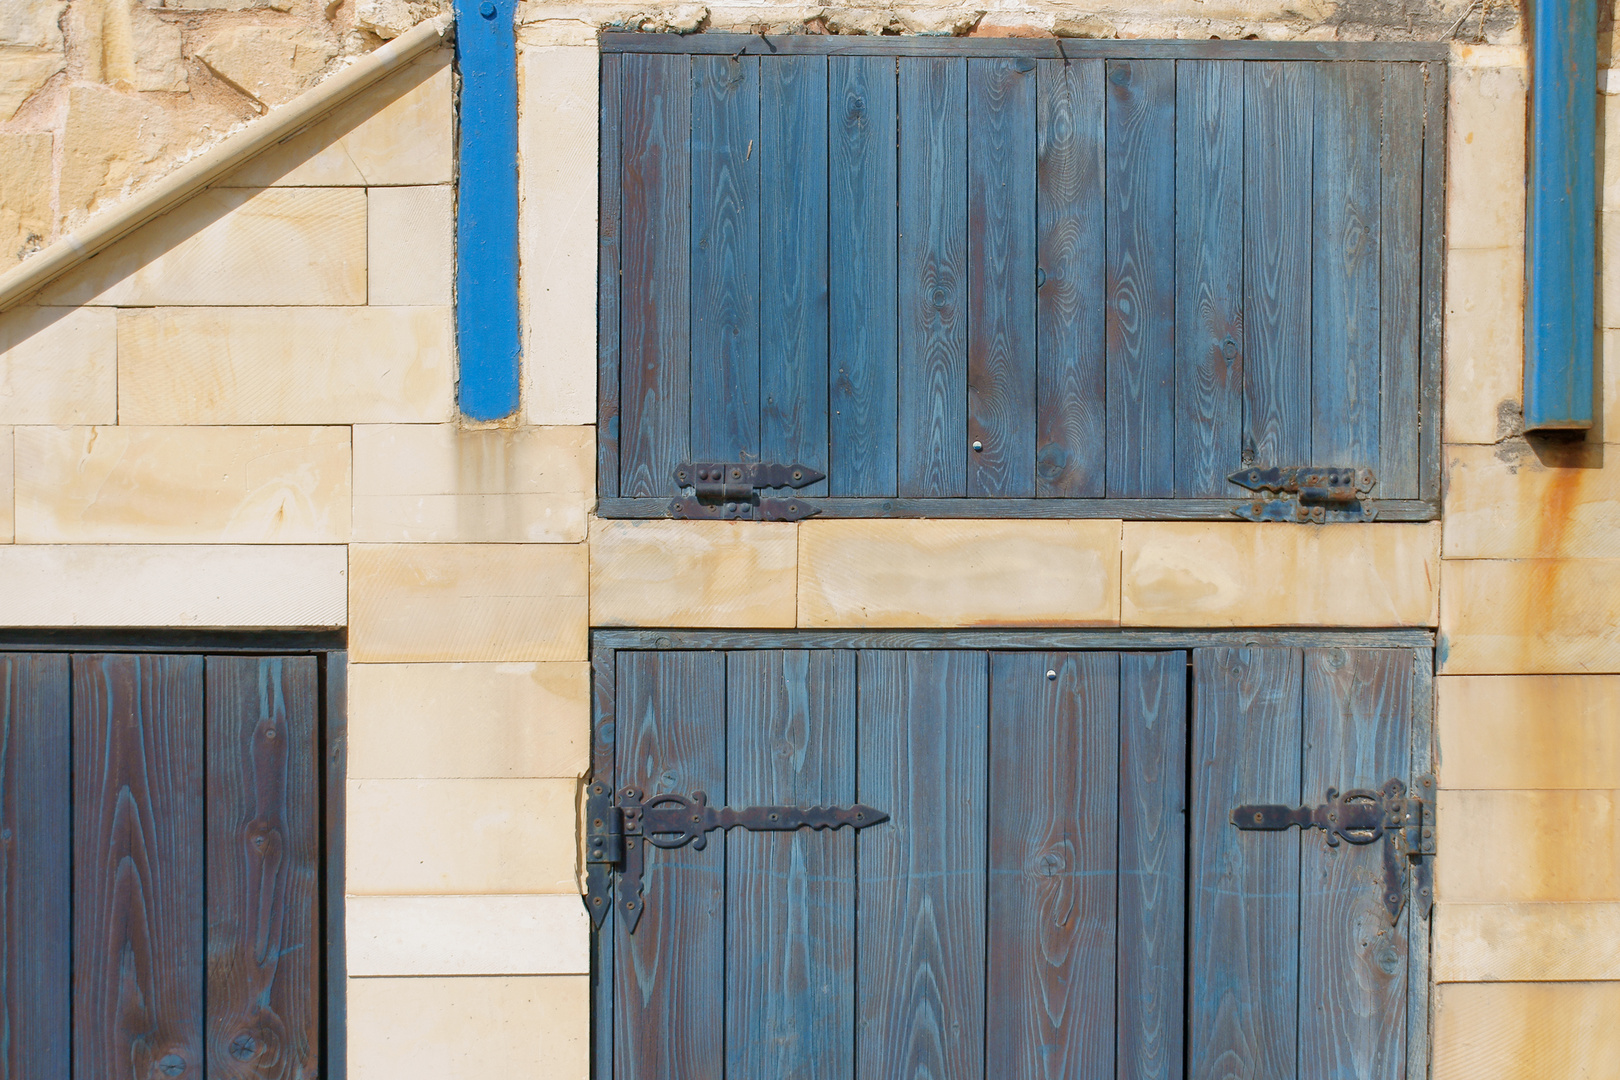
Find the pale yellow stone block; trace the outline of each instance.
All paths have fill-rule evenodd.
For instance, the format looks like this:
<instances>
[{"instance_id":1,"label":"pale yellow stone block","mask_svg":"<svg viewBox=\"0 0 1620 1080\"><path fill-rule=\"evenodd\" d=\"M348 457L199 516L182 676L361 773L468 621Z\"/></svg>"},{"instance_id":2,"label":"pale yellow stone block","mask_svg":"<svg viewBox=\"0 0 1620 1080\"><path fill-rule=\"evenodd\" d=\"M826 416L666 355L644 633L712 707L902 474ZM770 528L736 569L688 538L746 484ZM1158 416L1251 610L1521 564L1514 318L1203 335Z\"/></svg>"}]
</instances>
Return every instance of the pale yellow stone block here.
<instances>
[{"instance_id":1,"label":"pale yellow stone block","mask_svg":"<svg viewBox=\"0 0 1620 1080\"><path fill-rule=\"evenodd\" d=\"M454 188L449 185L371 188L368 192L368 247L369 303L373 305L422 306L447 305L453 303L454 225Z\"/></svg>"},{"instance_id":2,"label":"pale yellow stone block","mask_svg":"<svg viewBox=\"0 0 1620 1080\"><path fill-rule=\"evenodd\" d=\"M358 895L577 893L576 781L564 779L442 779L438 780L351 780L347 786L345 883L347 892Z\"/></svg>"},{"instance_id":3,"label":"pale yellow stone block","mask_svg":"<svg viewBox=\"0 0 1620 1080\"><path fill-rule=\"evenodd\" d=\"M354 1080L483 1080L494 1077L515 1079L586 1080L589 1070L590 1000L589 979L584 976L534 976L530 977L356 978L348 980L348 1075Z\"/></svg>"},{"instance_id":4,"label":"pale yellow stone block","mask_svg":"<svg viewBox=\"0 0 1620 1080\"><path fill-rule=\"evenodd\" d=\"M11 120L22 105L36 94L51 77L64 68L64 57L60 49L23 48L0 49L0 122Z\"/></svg>"},{"instance_id":5,"label":"pale yellow stone block","mask_svg":"<svg viewBox=\"0 0 1620 1080\"><path fill-rule=\"evenodd\" d=\"M1351 524L1312 526L1242 523L1125 522L1124 528L1122 621L1128 625L1198 627L1299 625L1382 627L1435 625L1438 614L1440 528L1437 523Z\"/></svg>"},{"instance_id":6,"label":"pale yellow stone block","mask_svg":"<svg viewBox=\"0 0 1620 1080\"><path fill-rule=\"evenodd\" d=\"M381 545L352 545L352 617L349 643L352 662L584 660L587 655L587 552L584 544L415 544Z\"/></svg>"},{"instance_id":7,"label":"pale yellow stone block","mask_svg":"<svg viewBox=\"0 0 1620 1080\"><path fill-rule=\"evenodd\" d=\"M337 427L105 427L26 427L17 429L16 506L20 543L346 543L349 531L349 428Z\"/></svg>"},{"instance_id":8,"label":"pale yellow stone block","mask_svg":"<svg viewBox=\"0 0 1620 1080\"><path fill-rule=\"evenodd\" d=\"M525 415L536 424L588 424L594 422L596 406L598 135L599 56L596 47L525 47L520 55L521 98L519 148L523 163L520 213L521 273L525 310Z\"/></svg>"},{"instance_id":9,"label":"pale yellow stone block","mask_svg":"<svg viewBox=\"0 0 1620 1080\"><path fill-rule=\"evenodd\" d=\"M1620 671L1620 568L1620 559L1547 559L1543 560L1445 560L1442 570L1440 670L1450 674L1595 673Z\"/></svg>"},{"instance_id":10,"label":"pale yellow stone block","mask_svg":"<svg viewBox=\"0 0 1620 1080\"><path fill-rule=\"evenodd\" d=\"M115 312L105 310L22 306L0 314L0 424L113 424L117 418L117 349Z\"/></svg>"},{"instance_id":11,"label":"pale yellow stone block","mask_svg":"<svg viewBox=\"0 0 1620 1080\"><path fill-rule=\"evenodd\" d=\"M360 541L507 542L579 542L586 538L586 515L594 501L595 428L583 427L468 429L452 425L363 425L355 427L355 539Z\"/></svg>"},{"instance_id":12,"label":"pale yellow stone block","mask_svg":"<svg viewBox=\"0 0 1620 1080\"><path fill-rule=\"evenodd\" d=\"M345 902L347 972L352 976L455 975L459 976L589 974L590 921L578 894L545 894L541 895L408 896L353 896Z\"/></svg>"},{"instance_id":13,"label":"pale yellow stone block","mask_svg":"<svg viewBox=\"0 0 1620 1080\"><path fill-rule=\"evenodd\" d=\"M14 539L13 446L14 435L11 428L0 428L0 543L10 543Z\"/></svg>"},{"instance_id":14,"label":"pale yellow stone block","mask_svg":"<svg viewBox=\"0 0 1620 1080\"><path fill-rule=\"evenodd\" d=\"M593 519L590 530L591 622L600 626L693 626L792 627L795 619L796 526L789 523L607 520Z\"/></svg>"},{"instance_id":15,"label":"pale yellow stone block","mask_svg":"<svg viewBox=\"0 0 1620 1080\"><path fill-rule=\"evenodd\" d=\"M910 627L1012 625L1107 625L1119 621L1119 561L1120 525L1119 521L840 520L804 523L800 533L799 625L807 627Z\"/></svg>"},{"instance_id":16,"label":"pale yellow stone block","mask_svg":"<svg viewBox=\"0 0 1620 1080\"><path fill-rule=\"evenodd\" d=\"M1437 795L1437 832L1444 846L1436 864L1436 899L1450 903L1492 903L1538 901L1620 901L1620 818L1617 814L1617 790L1533 791L1441 790Z\"/></svg>"},{"instance_id":17,"label":"pale yellow stone block","mask_svg":"<svg viewBox=\"0 0 1620 1080\"><path fill-rule=\"evenodd\" d=\"M346 550L343 546L196 545L0 545L0 625L23 627L341 627L346 619Z\"/></svg>"},{"instance_id":18,"label":"pale yellow stone block","mask_svg":"<svg viewBox=\"0 0 1620 1080\"><path fill-rule=\"evenodd\" d=\"M349 667L348 712L348 775L352 778L552 778L580 776L589 768L590 732L590 664L581 661L534 663L356 664Z\"/></svg>"},{"instance_id":19,"label":"pale yellow stone block","mask_svg":"<svg viewBox=\"0 0 1620 1080\"><path fill-rule=\"evenodd\" d=\"M1620 327L1620 211L1605 210L1600 215L1600 258L1598 264L1599 281L1598 302L1598 325L1603 328L1612 329Z\"/></svg>"},{"instance_id":20,"label":"pale yellow stone block","mask_svg":"<svg viewBox=\"0 0 1620 1080\"><path fill-rule=\"evenodd\" d=\"M43 247L54 232L52 199L54 194L53 137L49 132L0 132L0 188L5 194L0 203L0 266L8 266ZM0 114L4 113L3 94L0 90Z\"/></svg>"},{"instance_id":21,"label":"pale yellow stone block","mask_svg":"<svg viewBox=\"0 0 1620 1080\"><path fill-rule=\"evenodd\" d=\"M1522 245L1525 211L1527 70L1519 68L1468 67L1451 70L1449 82L1449 157L1447 178L1447 238L1450 248L1486 248Z\"/></svg>"},{"instance_id":22,"label":"pale yellow stone block","mask_svg":"<svg viewBox=\"0 0 1620 1080\"><path fill-rule=\"evenodd\" d=\"M1442 788L1499 789L1553 789L1620 788L1620 675L1482 675L1478 676L1441 676L1437 681L1436 719L1440 753L1439 781Z\"/></svg>"},{"instance_id":23,"label":"pale yellow stone block","mask_svg":"<svg viewBox=\"0 0 1620 1080\"><path fill-rule=\"evenodd\" d=\"M347 188L263 189L206 189L99 254L41 293L47 304L137 306L170 305L341 305L366 303L366 192Z\"/></svg>"},{"instance_id":24,"label":"pale yellow stone block","mask_svg":"<svg viewBox=\"0 0 1620 1080\"><path fill-rule=\"evenodd\" d=\"M1433 1079L1442 1080L1620 1080L1620 982L1599 983L1515 983L1447 984L1436 987L1433 1020Z\"/></svg>"},{"instance_id":25,"label":"pale yellow stone block","mask_svg":"<svg viewBox=\"0 0 1620 1080\"><path fill-rule=\"evenodd\" d=\"M1603 185L1601 196L1601 205L1604 210L1620 210L1620 96L1605 94L1598 98L1599 137L1603 152L1600 175Z\"/></svg>"},{"instance_id":26,"label":"pale yellow stone block","mask_svg":"<svg viewBox=\"0 0 1620 1080\"><path fill-rule=\"evenodd\" d=\"M1443 425L1444 440L1449 443L1492 443L1522 430L1521 409L1523 362L1523 249L1516 247L1478 250L1451 249L1447 260Z\"/></svg>"},{"instance_id":27,"label":"pale yellow stone block","mask_svg":"<svg viewBox=\"0 0 1620 1080\"><path fill-rule=\"evenodd\" d=\"M1620 980L1620 902L1535 902L1502 904L1441 904L1433 924L1433 978L1438 982L1547 981Z\"/></svg>"},{"instance_id":28,"label":"pale yellow stone block","mask_svg":"<svg viewBox=\"0 0 1620 1080\"><path fill-rule=\"evenodd\" d=\"M1607 439L1606 431L1616 433L1615 437L1620 438L1620 330L1601 330L1599 334L1599 359L1598 370L1595 374L1600 396L1594 429L1588 436L1593 439Z\"/></svg>"},{"instance_id":29,"label":"pale yellow stone block","mask_svg":"<svg viewBox=\"0 0 1620 1080\"><path fill-rule=\"evenodd\" d=\"M323 71L340 52L340 45L329 26L287 20L263 23L214 23L195 37L191 53L223 81L265 105L282 104L317 82Z\"/></svg>"},{"instance_id":30,"label":"pale yellow stone block","mask_svg":"<svg viewBox=\"0 0 1620 1080\"><path fill-rule=\"evenodd\" d=\"M1524 558L1603 557L1620 551L1620 446L1583 443L1529 443L1517 438L1494 446L1458 445L1446 447L1447 484L1444 505L1444 555L1448 558Z\"/></svg>"},{"instance_id":31,"label":"pale yellow stone block","mask_svg":"<svg viewBox=\"0 0 1620 1080\"><path fill-rule=\"evenodd\" d=\"M435 49L398 72L341 105L331 115L245 164L225 182L232 186L361 186L446 184L454 181L454 129L451 48Z\"/></svg>"},{"instance_id":32,"label":"pale yellow stone block","mask_svg":"<svg viewBox=\"0 0 1620 1080\"><path fill-rule=\"evenodd\" d=\"M455 416L452 310L448 308L166 308L118 313L118 371L119 421L129 424L298 424L442 422Z\"/></svg>"}]
</instances>

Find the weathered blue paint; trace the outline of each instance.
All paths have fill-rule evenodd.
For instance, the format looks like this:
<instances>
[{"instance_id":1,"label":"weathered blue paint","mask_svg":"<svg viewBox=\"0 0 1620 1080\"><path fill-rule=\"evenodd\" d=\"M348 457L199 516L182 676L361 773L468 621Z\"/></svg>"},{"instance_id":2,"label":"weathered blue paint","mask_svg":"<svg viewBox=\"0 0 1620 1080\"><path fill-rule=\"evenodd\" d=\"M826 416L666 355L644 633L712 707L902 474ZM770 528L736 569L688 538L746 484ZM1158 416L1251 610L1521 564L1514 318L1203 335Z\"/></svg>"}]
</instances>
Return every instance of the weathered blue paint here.
<instances>
[{"instance_id":1,"label":"weathered blue paint","mask_svg":"<svg viewBox=\"0 0 1620 1080\"><path fill-rule=\"evenodd\" d=\"M518 408L520 347L517 269L517 94L514 19L516 0L456 0L456 50L461 82L460 90L456 299L460 410L473 420L495 420L509 415Z\"/></svg>"},{"instance_id":2,"label":"weathered blue paint","mask_svg":"<svg viewBox=\"0 0 1620 1080\"><path fill-rule=\"evenodd\" d=\"M1595 99L1596 0L1534 0L1531 18L1533 38L1527 212L1527 306L1525 328L1524 412L1526 431L1590 429L1594 413L1594 322L1596 206L1595 183Z\"/></svg>"}]
</instances>

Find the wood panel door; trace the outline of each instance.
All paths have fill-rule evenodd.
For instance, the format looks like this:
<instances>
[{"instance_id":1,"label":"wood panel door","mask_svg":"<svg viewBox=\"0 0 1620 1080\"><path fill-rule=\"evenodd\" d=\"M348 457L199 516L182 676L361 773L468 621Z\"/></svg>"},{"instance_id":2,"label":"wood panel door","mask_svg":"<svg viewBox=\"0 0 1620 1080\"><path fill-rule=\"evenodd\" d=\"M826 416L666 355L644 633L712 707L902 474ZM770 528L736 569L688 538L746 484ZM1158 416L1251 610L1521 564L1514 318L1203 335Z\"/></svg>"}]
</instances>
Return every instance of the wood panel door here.
<instances>
[{"instance_id":1,"label":"wood panel door","mask_svg":"<svg viewBox=\"0 0 1620 1080\"><path fill-rule=\"evenodd\" d=\"M18 1080L200 1080L207 1078L310 1080L322 1074L322 735L319 660L314 657L12 653L0 657L0 919L5 945L0 991L6 1040L0 1041L0 1077Z\"/></svg>"}]
</instances>

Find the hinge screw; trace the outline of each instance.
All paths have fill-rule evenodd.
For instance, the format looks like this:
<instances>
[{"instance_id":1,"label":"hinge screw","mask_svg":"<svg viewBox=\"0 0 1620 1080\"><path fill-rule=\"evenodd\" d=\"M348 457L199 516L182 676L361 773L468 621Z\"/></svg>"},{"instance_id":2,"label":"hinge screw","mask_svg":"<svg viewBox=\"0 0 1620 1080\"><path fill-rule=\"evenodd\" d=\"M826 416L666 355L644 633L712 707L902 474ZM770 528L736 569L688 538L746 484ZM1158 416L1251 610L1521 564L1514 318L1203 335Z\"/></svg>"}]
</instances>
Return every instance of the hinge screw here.
<instances>
[{"instance_id":1,"label":"hinge screw","mask_svg":"<svg viewBox=\"0 0 1620 1080\"><path fill-rule=\"evenodd\" d=\"M1046 673L1046 678L1049 680L1056 680L1058 676L1056 670L1049 669Z\"/></svg>"},{"instance_id":2,"label":"hinge screw","mask_svg":"<svg viewBox=\"0 0 1620 1080\"><path fill-rule=\"evenodd\" d=\"M971 445L972 450L976 452L982 452L983 448L983 443L979 440L974 440Z\"/></svg>"}]
</instances>

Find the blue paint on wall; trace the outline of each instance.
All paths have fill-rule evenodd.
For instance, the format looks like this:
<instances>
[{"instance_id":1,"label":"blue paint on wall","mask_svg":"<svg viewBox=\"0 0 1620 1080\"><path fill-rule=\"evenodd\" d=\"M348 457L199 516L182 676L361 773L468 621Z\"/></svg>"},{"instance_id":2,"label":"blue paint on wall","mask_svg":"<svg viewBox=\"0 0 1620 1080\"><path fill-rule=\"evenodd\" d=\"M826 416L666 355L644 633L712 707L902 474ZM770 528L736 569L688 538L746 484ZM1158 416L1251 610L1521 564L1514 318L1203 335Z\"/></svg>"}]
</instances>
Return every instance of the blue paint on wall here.
<instances>
[{"instance_id":1,"label":"blue paint on wall","mask_svg":"<svg viewBox=\"0 0 1620 1080\"><path fill-rule=\"evenodd\" d=\"M1532 53L1527 231L1524 409L1526 431L1580 431L1592 427L1594 411L1594 362L1596 205L1595 174L1595 106L1596 0L1534 0L1531 15Z\"/></svg>"},{"instance_id":2,"label":"blue paint on wall","mask_svg":"<svg viewBox=\"0 0 1620 1080\"><path fill-rule=\"evenodd\" d=\"M517 109L515 38L515 0L455 0L457 58L460 76L456 299L460 410L472 420L495 420L512 414L519 404L519 373Z\"/></svg>"}]
</instances>

